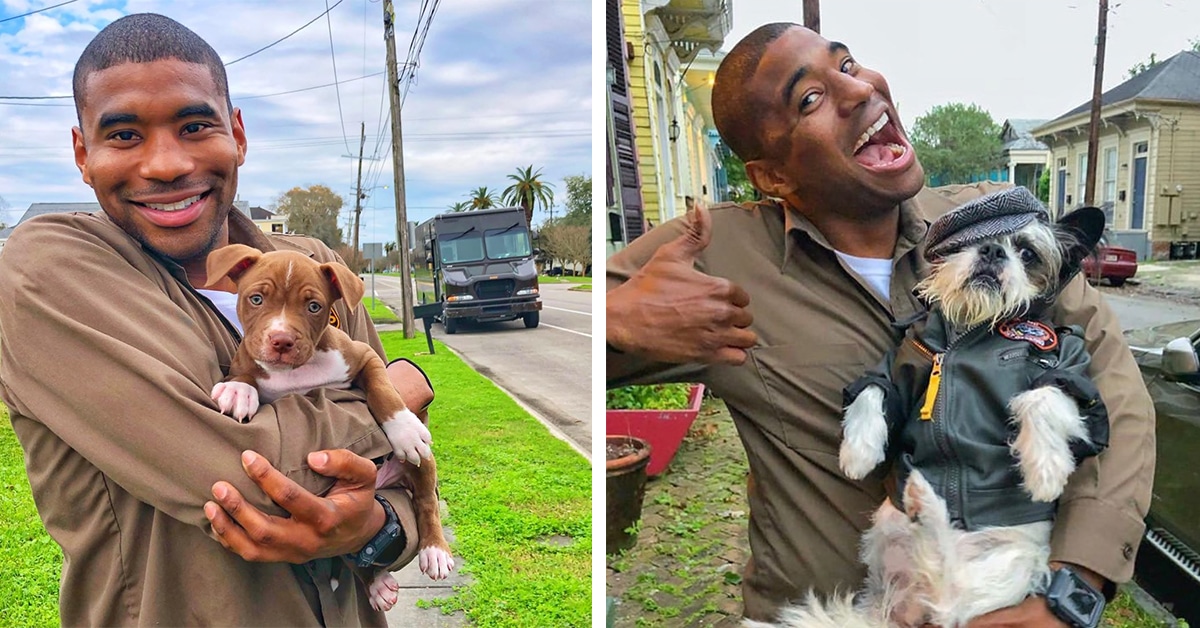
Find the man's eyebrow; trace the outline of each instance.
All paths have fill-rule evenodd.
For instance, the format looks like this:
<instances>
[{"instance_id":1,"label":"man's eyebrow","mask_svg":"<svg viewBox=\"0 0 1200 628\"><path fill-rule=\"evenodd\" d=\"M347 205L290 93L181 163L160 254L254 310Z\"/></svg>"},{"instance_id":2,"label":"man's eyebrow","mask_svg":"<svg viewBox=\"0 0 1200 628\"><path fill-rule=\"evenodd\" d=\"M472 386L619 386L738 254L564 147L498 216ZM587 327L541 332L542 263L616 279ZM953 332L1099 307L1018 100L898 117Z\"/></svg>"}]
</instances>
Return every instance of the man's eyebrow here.
<instances>
[{"instance_id":1,"label":"man's eyebrow","mask_svg":"<svg viewBox=\"0 0 1200 628\"><path fill-rule=\"evenodd\" d=\"M192 117L204 117L213 118L217 115L214 109L208 104L200 103L185 106L178 110L175 115L176 120Z\"/></svg>"},{"instance_id":2,"label":"man's eyebrow","mask_svg":"<svg viewBox=\"0 0 1200 628\"><path fill-rule=\"evenodd\" d=\"M841 42L831 41L829 44L828 49L830 54L836 54L839 52L843 52L848 53L849 51L848 46Z\"/></svg>"},{"instance_id":3,"label":"man's eyebrow","mask_svg":"<svg viewBox=\"0 0 1200 628\"><path fill-rule=\"evenodd\" d=\"M792 76L785 86L782 95L783 103L785 108L791 100L792 91L795 87L806 75L809 71L808 66L801 66Z\"/></svg>"},{"instance_id":4,"label":"man's eyebrow","mask_svg":"<svg viewBox=\"0 0 1200 628\"><path fill-rule=\"evenodd\" d=\"M110 127L118 125L135 123L139 120L136 114L128 113L105 113L100 116L98 126L98 130L104 130Z\"/></svg>"}]
</instances>

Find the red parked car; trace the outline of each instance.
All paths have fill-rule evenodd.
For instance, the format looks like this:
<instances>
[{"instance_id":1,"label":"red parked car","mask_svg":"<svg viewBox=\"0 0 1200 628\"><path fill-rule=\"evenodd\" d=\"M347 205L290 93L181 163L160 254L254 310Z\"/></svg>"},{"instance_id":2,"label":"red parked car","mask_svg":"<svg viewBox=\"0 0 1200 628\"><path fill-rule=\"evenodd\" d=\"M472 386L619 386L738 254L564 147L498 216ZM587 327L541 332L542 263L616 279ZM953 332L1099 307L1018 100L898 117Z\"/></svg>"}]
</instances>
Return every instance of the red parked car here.
<instances>
[{"instance_id":1,"label":"red parked car","mask_svg":"<svg viewBox=\"0 0 1200 628\"><path fill-rule=\"evenodd\" d=\"M1101 279L1107 279L1112 286L1122 286L1126 280L1135 276L1138 267L1136 252L1130 249L1114 245L1106 245L1103 240L1096 250L1094 254L1084 259L1083 264L1083 271L1089 279L1096 283Z\"/></svg>"}]
</instances>

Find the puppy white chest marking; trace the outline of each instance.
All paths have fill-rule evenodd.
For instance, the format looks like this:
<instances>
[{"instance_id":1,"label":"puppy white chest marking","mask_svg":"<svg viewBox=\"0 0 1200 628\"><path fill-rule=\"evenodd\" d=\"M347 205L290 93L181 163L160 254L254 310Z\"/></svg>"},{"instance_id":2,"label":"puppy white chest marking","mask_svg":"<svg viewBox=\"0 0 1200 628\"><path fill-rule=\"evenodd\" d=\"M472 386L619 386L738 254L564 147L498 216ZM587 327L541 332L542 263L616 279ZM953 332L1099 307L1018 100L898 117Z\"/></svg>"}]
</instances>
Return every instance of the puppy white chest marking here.
<instances>
[{"instance_id":1,"label":"puppy white chest marking","mask_svg":"<svg viewBox=\"0 0 1200 628\"><path fill-rule=\"evenodd\" d=\"M293 393L304 393L315 388L322 387L345 389L350 387L351 380L348 364L342 352L334 350L323 350L315 353L310 361L293 369L275 369L260 361L258 365L266 371L266 375L256 379L260 398L266 402L271 402L285 395Z\"/></svg>"}]
</instances>

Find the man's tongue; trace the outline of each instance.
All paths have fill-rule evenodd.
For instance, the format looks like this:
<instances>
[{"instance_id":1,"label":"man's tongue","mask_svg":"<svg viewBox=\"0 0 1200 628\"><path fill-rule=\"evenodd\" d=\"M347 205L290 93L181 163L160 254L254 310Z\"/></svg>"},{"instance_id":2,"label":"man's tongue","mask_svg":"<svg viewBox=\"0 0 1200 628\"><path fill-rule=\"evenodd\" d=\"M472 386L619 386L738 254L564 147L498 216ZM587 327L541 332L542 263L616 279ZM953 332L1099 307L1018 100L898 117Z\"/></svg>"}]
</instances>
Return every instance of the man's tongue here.
<instances>
[{"instance_id":1,"label":"man's tongue","mask_svg":"<svg viewBox=\"0 0 1200 628\"><path fill-rule=\"evenodd\" d=\"M862 165L869 167L877 167L884 166L893 162L903 154L903 148L896 144L887 143L889 144L870 144L862 148L859 152L854 155L855 160Z\"/></svg>"}]
</instances>

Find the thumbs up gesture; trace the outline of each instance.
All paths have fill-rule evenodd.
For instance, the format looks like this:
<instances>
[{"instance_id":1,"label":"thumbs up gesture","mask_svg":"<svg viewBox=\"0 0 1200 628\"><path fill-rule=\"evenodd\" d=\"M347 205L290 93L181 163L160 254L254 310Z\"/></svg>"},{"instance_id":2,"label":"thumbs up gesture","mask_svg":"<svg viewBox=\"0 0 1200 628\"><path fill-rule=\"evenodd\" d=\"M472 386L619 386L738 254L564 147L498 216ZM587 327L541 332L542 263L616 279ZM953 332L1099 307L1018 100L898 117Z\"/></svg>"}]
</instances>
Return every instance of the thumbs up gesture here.
<instances>
[{"instance_id":1,"label":"thumbs up gesture","mask_svg":"<svg viewBox=\"0 0 1200 628\"><path fill-rule=\"evenodd\" d=\"M750 297L742 288L727 280L703 274L694 268L696 257L710 244L712 225L708 210L699 202L689 213L685 232L674 240L661 246L642 268L624 283L606 293L607 342L620 351L641 355L655 361L677 363L691 362L741 364L747 358L745 350L757 342L756 334L748 329L753 317L747 309Z\"/></svg>"}]
</instances>

